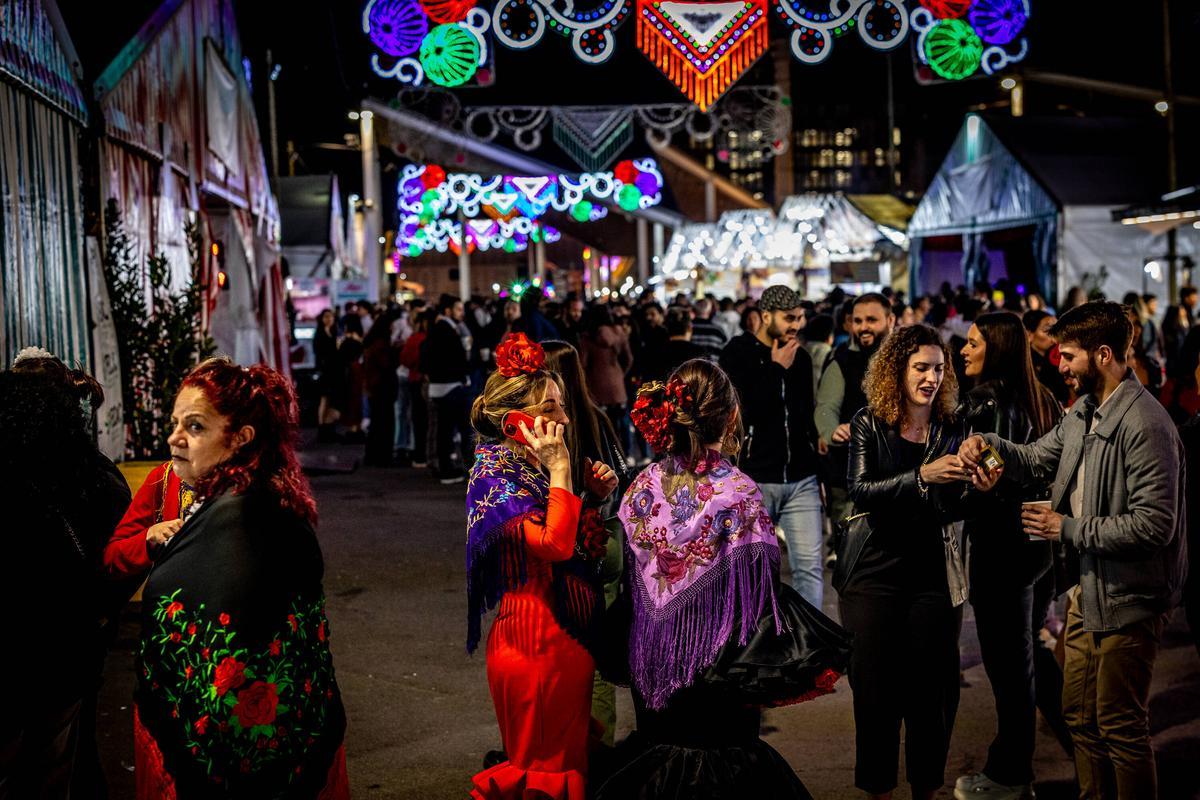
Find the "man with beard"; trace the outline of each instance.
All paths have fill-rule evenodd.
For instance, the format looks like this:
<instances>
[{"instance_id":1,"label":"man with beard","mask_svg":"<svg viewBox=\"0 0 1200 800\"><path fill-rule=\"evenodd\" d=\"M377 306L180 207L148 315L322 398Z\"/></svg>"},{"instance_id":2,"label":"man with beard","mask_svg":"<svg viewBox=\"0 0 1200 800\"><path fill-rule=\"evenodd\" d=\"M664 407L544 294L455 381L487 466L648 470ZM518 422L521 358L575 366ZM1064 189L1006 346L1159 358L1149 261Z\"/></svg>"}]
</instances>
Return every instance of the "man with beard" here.
<instances>
[{"instance_id":1,"label":"man with beard","mask_svg":"<svg viewBox=\"0 0 1200 800\"><path fill-rule=\"evenodd\" d=\"M850 422L858 411L867 405L862 383L870 357L877 351L884 338L892 331L895 321L890 302L882 294L868 293L855 299L847 318L851 338L834 350L833 359L822 375L816 397L815 426L819 436L818 450L826 459L829 511L834 524L843 519L849 503L847 492L848 445L850 438Z\"/></svg>"},{"instance_id":2,"label":"man with beard","mask_svg":"<svg viewBox=\"0 0 1200 800\"><path fill-rule=\"evenodd\" d=\"M786 540L793 588L818 610L823 601L822 521L817 459L814 447L816 435L812 422L813 395L811 359L798 337L806 322L800 296L786 286L768 286L758 304L763 323L756 334L744 333L730 341L721 353L720 364L738 391L745 437L739 466L760 486L766 511L783 532Z\"/></svg>"},{"instance_id":3,"label":"man with beard","mask_svg":"<svg viewBox=\"0 0 1200 800\"><path fill-rule=\"evenodd\" d=\"M1168 612L1179 603L1187 564L1184 447L1166 410L1138 381L1125 362L1133 328L1118 303L1093 301L1066 312L1051 329L1061 355L1059 370L1079 399L1052 431L1030 445L1017 445L991 434L972 436L963 443L958 455L969 467L980 465L988 444L995 448L1005 463L1005 478L1021 484L1054 480L1049 504L1026 504L1021 511L1025 534L1064 544L1069 558L1078 560L1065 632L1063 714L1072 735L1080 797L1154 798L1157 794L1155 764L1150 735L1147 702L1155 661Z\"/></svg>"}]
</instances>

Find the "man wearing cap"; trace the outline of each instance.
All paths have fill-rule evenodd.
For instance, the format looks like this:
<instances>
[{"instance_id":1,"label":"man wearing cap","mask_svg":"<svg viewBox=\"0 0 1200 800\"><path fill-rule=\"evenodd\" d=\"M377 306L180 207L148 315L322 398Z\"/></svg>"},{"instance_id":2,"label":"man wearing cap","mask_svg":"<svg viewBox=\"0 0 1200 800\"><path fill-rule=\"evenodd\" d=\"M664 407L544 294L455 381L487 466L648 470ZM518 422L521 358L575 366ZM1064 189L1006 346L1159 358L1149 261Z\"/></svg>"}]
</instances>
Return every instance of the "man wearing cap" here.
<instances>
[{"instance_id":1,"label":"man wearing cap","mask_svg":"<svg viewBox=\"0 0 1200 800\"><path fill-rule=\"evenodd\" d=\"M765 508L775 524L783 530L787 545L792 585L807 601L820 610L823 598L822 519L814 420L812 362L798 337L806 322L799 295L786 286L768 287L757 304L763 320L757 334L744 333L730 341L721 354L720 363L738 390L745 436L739 466L761 487Z\"/></svg>"}]
</instances>

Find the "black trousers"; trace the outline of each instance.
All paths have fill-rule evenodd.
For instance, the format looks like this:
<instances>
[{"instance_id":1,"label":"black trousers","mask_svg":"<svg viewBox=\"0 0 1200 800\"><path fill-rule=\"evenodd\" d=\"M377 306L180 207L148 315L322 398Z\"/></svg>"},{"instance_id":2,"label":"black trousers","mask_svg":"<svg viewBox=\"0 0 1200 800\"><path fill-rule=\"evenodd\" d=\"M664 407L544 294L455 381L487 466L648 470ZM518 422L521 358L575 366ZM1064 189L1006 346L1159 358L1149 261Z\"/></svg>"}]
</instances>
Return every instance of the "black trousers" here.
<instances>
[{"instance_id":1,"label":"black trousers","mask_svg":"<svg viewBox=\"0 0 1200 800\"><path fill-rule=\"evenodd\" d=\"M22 718L19 711L0 728L0 800L21 800L25 798L38 798L42 800L65 800L70 794L79 729L81 702L76 701L65 707L48 707L30 712Z\"/></svg>"},{"instance_id":2,"label":"black trousers","mask_svg":"<svg viewBox=\"0 0 1200 800\"><path fill-rule=\"evenodd\" d=\"M983 771L990 779L1004 785L1026 785L1034 780L1032 763L1036 742L1036 714L1039 707L1062 745L1071 740L1061 713L1062 672L1052 651L1045 647L1037 633L1044 626L1053 594L1050 546L1046 543L1032 543L1008 535L1001 544L999 531L988 531L992 540L986 544L984 535L971 538L971 600L975 615L982 661L992 689L997 715L997 729Z\"/></svg>"},{"instance_id":3,"label":"black trousers","mask_svg":"<svg viewBox=\"0 0 1200 800\"><path fill-rule=\"evenodd\" d=\"M869 595L848 591L840 597L841 624L855 636L848 677L852 688L856 736L855 786L868 793L883 794L895 788L898 781L900 734L903 723L907 779L916 794L943 787L948 748L959 701L959 659L958 640L962 619L962 607L952 607L947 594L907 594Z\"/></svg>"},{"instance_id":4,"label":"black trousers","mask_svg":"<svg viewBox=\"0 0 1200 800\"><path fill-rule=\"evenodd\" d=\"M422 391L422 384L407 382L405 388L409 397L411 411L413 434L413 461L422 462L426 461L428 449L427 440L429 421L427 404Z\"/></svg>"},{"instance_id":5,"label":"black trousers","mask_svg":"<svg viewBox=\"0 0 1200 800\"><path fill-rule=\"evenodd\" d=\"M368 397L368 406L371 423L367 433L365 463L370 466L390 466L393 462L395 431L395 395L390 392Z\"/></svg>"},{"instance_id":6,"label":"black trousers","mask_svg":"<svg viewBox=\"0 0 1200 800\"><path fill-rule=\"evenodd\" d=\"M454 448L453 436L456 430L460 433L461 440L460 447L464 469L469 469L473 462L473 440L472 431L469 421L468 395L465 387L457 387L448 394L433 401L436 408L437 418L437 446L438 466L440 474L445 475L453 471L452 455Z\"/></svg>"}]
</instances>

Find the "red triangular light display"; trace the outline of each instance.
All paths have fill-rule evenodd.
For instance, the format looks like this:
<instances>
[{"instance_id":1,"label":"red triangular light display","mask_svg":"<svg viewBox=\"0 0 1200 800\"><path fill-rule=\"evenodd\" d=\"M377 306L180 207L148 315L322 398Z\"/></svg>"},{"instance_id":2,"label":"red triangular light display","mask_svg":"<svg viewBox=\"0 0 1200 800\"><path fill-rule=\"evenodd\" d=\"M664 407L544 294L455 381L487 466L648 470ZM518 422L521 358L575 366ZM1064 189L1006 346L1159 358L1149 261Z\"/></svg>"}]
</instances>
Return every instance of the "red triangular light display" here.
<instances>
[{"instance_id":1,"label":"red triangular light display","mask_svg":"<svg viewBox=\"0 0 1200 800\"><path fill-rule=\"evenodd\" d=\"M650 0L638 0L637 40L640 49L668 78L702 110L707 110L765 51L768 43L767 0L749 0L745 2L713 2Z\"/></svg>"}]
</instances>

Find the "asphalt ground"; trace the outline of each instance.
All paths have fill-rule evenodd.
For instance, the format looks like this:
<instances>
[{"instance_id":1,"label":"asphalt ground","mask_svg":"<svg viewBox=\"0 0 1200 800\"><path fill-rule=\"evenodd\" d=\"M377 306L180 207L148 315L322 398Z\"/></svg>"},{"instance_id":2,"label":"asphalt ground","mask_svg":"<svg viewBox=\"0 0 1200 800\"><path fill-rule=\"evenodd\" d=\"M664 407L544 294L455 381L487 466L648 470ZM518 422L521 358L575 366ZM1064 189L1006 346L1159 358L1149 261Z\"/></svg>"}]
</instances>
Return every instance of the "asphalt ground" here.
<instances>
[{"instance_id":1,"label":"asphalt ground","mask_svg":"<svg viewBox=\"0 0 1200 800\"><path fill-rule=\"evenodd\" d=\"M335 664L349 719L346 744L352 795L356 798L464 799L486 751L499 747L499 735L487 687L483 654L465 655L464 485L442 487L422 469L359 469L352 472L312 476L321 516L319 531L326 562L325 584ZM1162 800L1200 798L1200 661L1178 611L1168 627L1155 673L1150 705ZM843 678L833 696L764 714L764 738L786 758L818 800L863 797L853 789L854 739L850 692ZM133 651L138 633L137 608L130 608L123 619L120 638L109 655L99 706L97 738L112 798L133 798L132 731ZM982 768L996 719L990 688L979 659L973 619L968 606L961 643L964 684L947 770L947 787L938 797L950 797L955 776ZM1035 764L1039 799L1064 800L1075 797L1072 766L1041 722ZM350 465L357 451L337 446L323 449L327 466ZM618 739L632 727L632 709L627 690L620 690ZM836 619L835 594L827 588L826 612ZM897 799L910 796L902 777Z\"/></svg>"}]
</instances>

